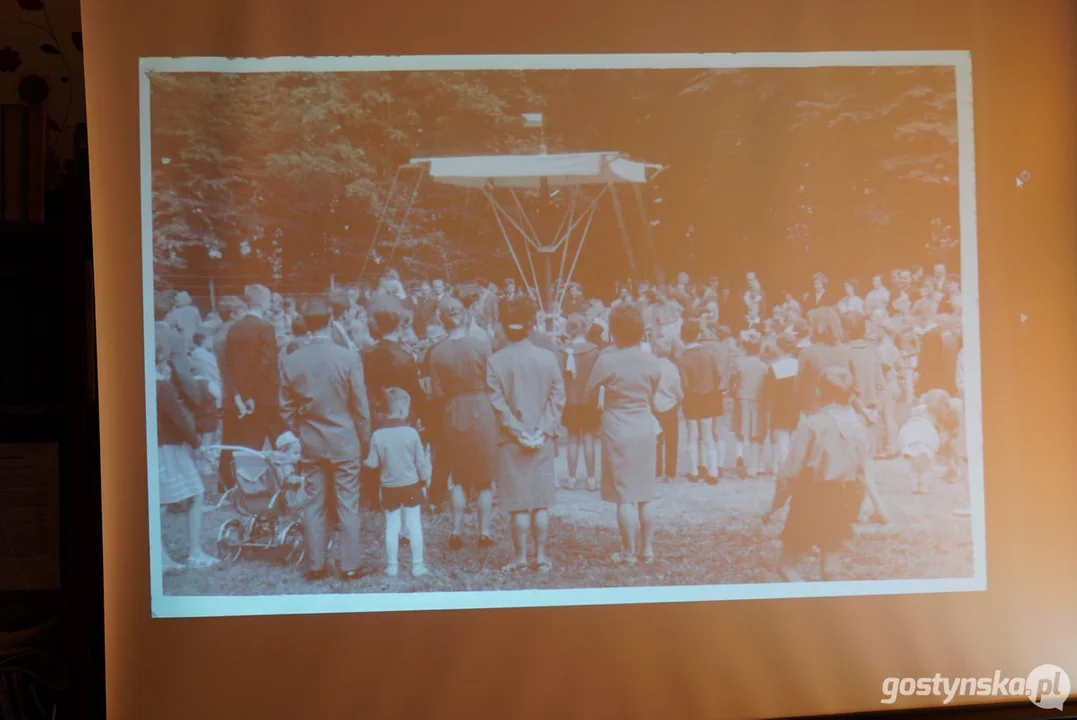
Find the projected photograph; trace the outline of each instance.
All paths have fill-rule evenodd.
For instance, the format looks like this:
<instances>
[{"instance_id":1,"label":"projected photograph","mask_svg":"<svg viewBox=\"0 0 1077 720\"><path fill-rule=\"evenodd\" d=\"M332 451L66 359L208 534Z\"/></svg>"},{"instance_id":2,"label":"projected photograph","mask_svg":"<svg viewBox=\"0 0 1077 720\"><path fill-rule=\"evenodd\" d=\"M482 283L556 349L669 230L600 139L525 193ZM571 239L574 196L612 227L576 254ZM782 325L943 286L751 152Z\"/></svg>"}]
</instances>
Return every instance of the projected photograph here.
<instances>
[{"instance_id":1,"label":"projected photograph","mask_svg":"<svg viewBox=\"0 0 1077 720\"><path fill-rule=\"evenodd\" d=\"M971 83L967 52L767 55L144 59L141 66L142 184L150 561L154 614L180 616L602 604L977 590L985 586Z\"/></svg>"}]
</instances>

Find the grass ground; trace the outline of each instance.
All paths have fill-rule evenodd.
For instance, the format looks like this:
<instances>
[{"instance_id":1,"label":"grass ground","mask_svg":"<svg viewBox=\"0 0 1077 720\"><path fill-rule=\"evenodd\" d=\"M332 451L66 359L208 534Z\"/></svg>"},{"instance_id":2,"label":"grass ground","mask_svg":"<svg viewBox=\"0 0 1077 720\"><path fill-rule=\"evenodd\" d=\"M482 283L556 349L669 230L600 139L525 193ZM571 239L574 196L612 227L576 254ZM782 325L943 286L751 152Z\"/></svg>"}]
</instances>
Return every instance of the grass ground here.
<instances>
[{"instance_id":1,"label":"grass ground","mask_svg":"<svg viewBox=\"0 0 1077 720\"><path fill-rule=\"evenodd\" d=\"M759 520L773 496L774 478L767 476L751 479L729 479L716 486L687 483L683 478L661 487L657 506L656 561L650 565L615 566L609 557L620 548L614 506L583 490L558 490L557 502L550 510L549 550L554 566L552 573L502 573L498 570L512 558L507 514L496 510L492 528L498 544L487 551L477 548L475 515L468 516L465 527L466 548L453 552L446 547L451 527L449 514L424 514L425 559L431 575L417 579L410 577L410 551L401 547L401 576L392 579L378 572L346 583L335 578L307 583L295 567L285 566L278 555L269 552L245 554L236 564L208 570L187 569L165 575L164 592L170 595L254 595L544 589L767 583L779 581L771 567L779 554L784 512L767 526ZM954 511L969 506L967 482L930 481L924 494L913 494L914 482L904 460L879 461L871 467L890 515L890 525L860 524L843 554L842 580L970 577L973 572L971 518L955 516ZM384 521L381 513L365 512L362 519L363 566L379 571L384 564ZM183 558L184 516L165 512L162 517L163 538L174 558ZM203 546L213 552L218 528L233 512L208 507L204 515ZM800 569L805 579L819 579L816 559L804 558ZM564 451L558 467L564 475Z\"/></svg>"}]
</instances>

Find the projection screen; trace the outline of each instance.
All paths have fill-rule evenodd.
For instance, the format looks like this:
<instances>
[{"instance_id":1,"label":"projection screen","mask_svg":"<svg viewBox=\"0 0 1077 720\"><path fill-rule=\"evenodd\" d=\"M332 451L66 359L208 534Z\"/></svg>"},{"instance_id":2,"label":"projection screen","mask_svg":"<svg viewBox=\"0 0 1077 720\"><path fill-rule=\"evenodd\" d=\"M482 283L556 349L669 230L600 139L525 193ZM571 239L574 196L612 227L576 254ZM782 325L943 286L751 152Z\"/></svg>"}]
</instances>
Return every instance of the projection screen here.
<instances>
[{"instance_id":1,"label":"projection screen","mask_svg":"<svg viewBox=\"0 0 1077 720\"><path fill-rule=\"evenodd\" d=\"M379 4L275 0L251 8L198 0L172 4L84 3L100 400L107 695L110 718L407 716L770 717L1006 702L1031 710L1069 709L1077 618L1071 610L1077 376L1072 372L1077 168L1074 7L1066 3L713 3L672 7L550 5Z\"/></svg>"},{"instance_id":2,"label":"projection screen","mask_svg":"<svg viewBox=\"0 0 1077 720\"><path fill-rule=\"evenodd\" d=\"M196 450L206 489L201 542L221 562L207 569L171 565L189 518L160 510L179 470L175 438L162 442L161 369L147 343L147 403L149 463L150 556L155 615L174 616L545 606L966 591L985 589L971 69L967 53L872 52L706 55L144 59L140 69L145 337L172 333L189 349L191 378L210 387L222 421L203 425ZM814 411L811 382L836 363L854 373L880 506L866 499L843 567L822 579L802 564L803 582L786 582L771 567L782 545L781 522L761 523L777 486L809 464L828 433L792 440L782 403L803 417ZM390 382L411 391L411 423L442 431L415 434L423 461L479 505L488 447L494 509L476 547L454 548L453 510L441 512L436 484L418 502L428 575L387 577L377 470L356 471L383 392ZM669 409L674 447L665 482L620 477L654 454L625 454L659 410L616 413L635 391L615 388L620 358L612 354L606 378L566 328L569 318L609 326L617 298L604 263L655 287L629 299L645 309L647 356L666 341L673 388L685 398ZM502 339L496 312L511 305L509 281L533 293L564 398L541 392L534 412L484 369L481 405L495 405L496 426L467 398L472 378L459 376L459 341L429 338L452 328L436 295L445 285L471 303L472 329L493 366ZM618 557L618 498L651 499L655 538L644 563ZM548 514L548 566L502 572L514 559L511 523L518 507ZM325 371L318 350L298 352L324 334L329 345L357 357L362 408L339 383L311 389ZM738 191L721 185L735 171L789 184L789 195L762 196L754 217L730 207ZM598 471L570 452L578 416L603 389L612 406L586 435L598 434ZM535 412L553 415L539 459L512 457L512 418ZM339 299L324 333L292 328L310 298ZM333 546L318 567L358 569L355 580L303 579L316 556ZM680 246L711 242L710 264L676 265ZM258 364L263 348L243 335L260 327L273 330L272 368ZM704 397L699 359L719 365L717 404ZM407 329L378 340L375 314L398 311ZM284 432L316 445L285 459L273 446ZM592 376L575 378L565 367L573 347ZM273 293L264 309L245 296L256 284ZM859 450L838 437L832 452L848 463ZM470 300L470 285L484 274L498 279ZM861 317L857 341L839 326L852 315ZM228 300L260 316L237 322ZM271 402L273 418L237 405ZM684 336L684 324L702 326L699 340ZM839 324L830 340L816 322ZM399 370L384 369L389 346ZM831 512L806 499L808 514ZM375 485L369 502L357 485ZM853 218L835 214L856 202ZM472 243L494 258L475 258Z\"/></svg>"}]
</instances>

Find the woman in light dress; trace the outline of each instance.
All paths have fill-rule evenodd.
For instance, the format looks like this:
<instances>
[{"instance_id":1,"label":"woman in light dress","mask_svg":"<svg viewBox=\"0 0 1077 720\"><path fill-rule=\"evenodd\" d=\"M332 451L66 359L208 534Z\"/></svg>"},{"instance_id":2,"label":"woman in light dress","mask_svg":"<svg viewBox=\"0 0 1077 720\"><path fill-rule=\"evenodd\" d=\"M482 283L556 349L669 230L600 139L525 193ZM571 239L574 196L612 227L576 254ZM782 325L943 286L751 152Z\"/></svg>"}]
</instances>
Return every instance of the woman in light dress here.
<instances>
[{"instance_id":1,"label":"woman in light dress","mask_svg":"<svg viewBox=\"0 0 1077 720\"><path fill-rule=\"evenodd\" d=\"M653 561L655 555L653 543L655 526L654 515L657 423L652 404L662 374L658 359L640 348L644 333L643 318L638 309L629 304L622 304L610 312L610 329L615 345L600 355L593 368L584 395L597 401L601 390L602 400L601 444L602 450L601 499L616 503L622 550L613 555L612 560L619 564Z\"/></svg>"},{"instance_id":2,"label":"woman in light dress","mask_svg":"<svg viewBox=\"0 0 1077 720\"><path fill-rule=\"evenodd\" d=\"M501 314L508 344L492 356L488 362L487 377L491 403L499 425L497 479L500 506L511 514L514 556L504 571L516 571L531 567L540 572L548 572L553 566L546 549L548 526L548 509L554 502L556 490L556 451L554 441L558 433L565 404L565 390L560 366L555 354L532 343L529 336L536 319L535 306L528 297L518 297L508 302ZM528 536L534 539L535 559L533 566L528 565Z\"/></svg>"}]
</instances>

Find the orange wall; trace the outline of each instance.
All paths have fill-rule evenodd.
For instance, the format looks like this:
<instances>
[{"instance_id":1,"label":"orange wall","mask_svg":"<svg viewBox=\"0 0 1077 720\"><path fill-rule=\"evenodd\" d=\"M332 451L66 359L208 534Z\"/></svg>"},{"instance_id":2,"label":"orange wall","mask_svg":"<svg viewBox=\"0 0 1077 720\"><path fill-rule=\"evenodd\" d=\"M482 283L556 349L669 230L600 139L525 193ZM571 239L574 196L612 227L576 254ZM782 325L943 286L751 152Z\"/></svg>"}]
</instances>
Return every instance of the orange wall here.
<instances>
[{"instance_id":1,"label":"orange wall","mask_svg":"<svg viewBox=\"0 0 1077 720\"><path fill-rule=\"evenodd\" d=\"M1077 5L1064 0L851 2L587 2L359 3L340 0L182 1L85 0L83 7L92 176L100 375L108 705L110 718L466 717L542 715L624 717L764 716L878 709L882 678L906 675L1024 674L1041 662L1061 665L1077 678L1077 577L1072 570L1077 538L1077 288ZM380 615L260 617L207 620L152 620L149 616L141 327L137 61L140 56L847 50L967 49L972 51L977 167L989 591L977 594ZM1034 180L1018 191L1014 177L1027 168Z\"/></svg>"}]
</instances>

